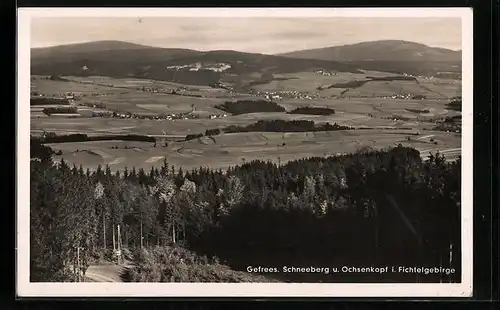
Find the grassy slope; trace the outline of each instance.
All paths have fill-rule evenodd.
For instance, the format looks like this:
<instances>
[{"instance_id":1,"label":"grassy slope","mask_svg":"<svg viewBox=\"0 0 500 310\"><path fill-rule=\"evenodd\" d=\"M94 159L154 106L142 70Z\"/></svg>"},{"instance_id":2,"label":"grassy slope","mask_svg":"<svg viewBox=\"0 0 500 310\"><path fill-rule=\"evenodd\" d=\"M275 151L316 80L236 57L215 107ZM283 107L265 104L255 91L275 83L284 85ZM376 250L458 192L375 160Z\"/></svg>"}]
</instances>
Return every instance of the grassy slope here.
<instances>
[{"instance_id":1,"label":"grassy slope","mask_svg":"<svg viewBox=\"0 0 500 310\"><path fill-rule=\"evenodd\" d=\"M227 266L221 264L215 259L208 259L197 255L181 247L168 247L151 248L147 250L137 251L134 256L134 261L135 267L131 268L128 276L130 282L220 282L227 283L250 282L258 282L263 283L276 281L260 275L233 270Z\"/></svg>"}]
</instances>

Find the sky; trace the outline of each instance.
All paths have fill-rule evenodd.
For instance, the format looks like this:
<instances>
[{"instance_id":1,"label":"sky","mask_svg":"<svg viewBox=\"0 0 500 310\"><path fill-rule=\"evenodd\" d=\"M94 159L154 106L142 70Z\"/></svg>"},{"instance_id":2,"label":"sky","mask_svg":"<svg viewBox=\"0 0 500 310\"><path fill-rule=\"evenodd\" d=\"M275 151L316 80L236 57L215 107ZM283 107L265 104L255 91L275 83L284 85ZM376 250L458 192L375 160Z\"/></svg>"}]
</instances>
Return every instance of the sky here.
<instances>
[{"instance_id":1,"label":"sky","mask_svg":"<svg viewBox=\"0 0 500 310\"><path fill-rule=\"evenodd\" d=\"M378 40L406 40L424 44L434 47L441 47L456 50L461 49L461 19L456 17L440 18L413 17L397 18L356 18L352 17L336 18L271 18L267 17L233 18L201 18L177 17L161 18L157 17L137 18L122 18L84 17L80 18L38 17L31 20L31 47L42 47L103 40L117 40L159 47L196 49L200 51L215 50L233 50L257 53L274 54L299 50L326 47Z\"/></svg>"}]
</instances>

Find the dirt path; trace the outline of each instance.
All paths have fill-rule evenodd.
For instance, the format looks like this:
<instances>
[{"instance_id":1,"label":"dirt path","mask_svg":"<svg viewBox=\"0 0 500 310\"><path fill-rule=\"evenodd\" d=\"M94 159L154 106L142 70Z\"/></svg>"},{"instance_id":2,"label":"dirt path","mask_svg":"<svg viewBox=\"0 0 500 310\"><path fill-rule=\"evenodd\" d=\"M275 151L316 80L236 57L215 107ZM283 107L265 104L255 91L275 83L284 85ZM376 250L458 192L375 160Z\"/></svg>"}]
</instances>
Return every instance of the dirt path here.
<instances>
[{"instance_id":1,"label":"dirt path","mask_svg":"<svg viewBox=\"0 0 500 310\"><path fill-rule=\"evenodd\" d=\"M111 264L101 265L93 265L88 268L85 275L86 277L86 282L125 282L123 278L128 269L132 267L132 265L130 262L126 262L122 265Z\"/></svg>"}]
</instances>

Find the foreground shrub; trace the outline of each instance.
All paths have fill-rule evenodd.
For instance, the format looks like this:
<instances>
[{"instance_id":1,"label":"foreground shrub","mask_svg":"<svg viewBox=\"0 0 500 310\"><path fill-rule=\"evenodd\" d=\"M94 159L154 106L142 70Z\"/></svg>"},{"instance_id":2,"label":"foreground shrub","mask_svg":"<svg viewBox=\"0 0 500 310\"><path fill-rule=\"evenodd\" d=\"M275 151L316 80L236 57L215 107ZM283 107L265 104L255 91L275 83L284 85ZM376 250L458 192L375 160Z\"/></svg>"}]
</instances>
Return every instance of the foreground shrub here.
<instances>
[{"instance_id":1,"label":"foreground shrub","mask_svg":"<svg viewBox=\"0 0 500 310\"><path fill-rule=\"evenodd\" d=\"M232 270L227 266L221 264L215 259L208 259L204 256L199 256L181 247L173 246L167 246L165 247L157 247L150 249L137 250L135 253L135 267L131 269L129 274L131 282L230 282L234 283L241 282L273 282L265 277L244 272Z\"/></svg>"}]
</instances>

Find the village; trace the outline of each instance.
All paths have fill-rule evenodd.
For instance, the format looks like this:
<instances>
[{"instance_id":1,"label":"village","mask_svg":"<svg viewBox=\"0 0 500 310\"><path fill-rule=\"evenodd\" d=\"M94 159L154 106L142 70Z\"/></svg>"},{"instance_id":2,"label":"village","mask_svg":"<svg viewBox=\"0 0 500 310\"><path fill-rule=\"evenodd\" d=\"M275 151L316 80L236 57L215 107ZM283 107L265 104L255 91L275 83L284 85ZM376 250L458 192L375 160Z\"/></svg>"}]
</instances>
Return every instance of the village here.
<instances>
[{"instance_id":1,"label":"village","mask_svg":"<svg viewBox=\"0 0 500 310\"><path fill-rule=\"evenodd\" d=\"M200 62L197 62L197 63L185 65L180 65L166 66L167 70L178 70L187 69L190 71L195 71L206 70L216 72L223 72L231 68L232 67L230 64L224 63L204 64Z\"/></svg>"}]
</instances>

